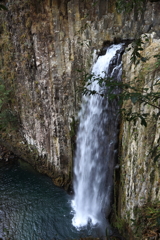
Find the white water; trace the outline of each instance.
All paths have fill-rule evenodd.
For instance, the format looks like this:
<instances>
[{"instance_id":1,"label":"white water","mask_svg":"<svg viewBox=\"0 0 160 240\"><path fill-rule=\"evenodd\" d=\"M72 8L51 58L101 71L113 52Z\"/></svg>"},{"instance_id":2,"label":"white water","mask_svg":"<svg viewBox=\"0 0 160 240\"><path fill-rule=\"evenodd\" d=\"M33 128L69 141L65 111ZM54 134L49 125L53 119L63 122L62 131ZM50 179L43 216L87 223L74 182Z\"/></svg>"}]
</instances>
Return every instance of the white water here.
<instances>
[{"instance_id":1,"label":"white water","mask_svg":"<svg viewBox=\"0 0 160 240\"><path fill-rule=\"evenodd\" d=\"M90 96L84 96L82 100L82 107L79 114L80 122L77 138L77 148L75 156L74 169L74 198L72 202L72 206L75 212L75 214L72 222L75 227L79 228L85 226L89 223L93 225L98 225L100 226L106 222L106 218L109 214L113 187L113 169L115 165L115 160L117 153L117 149L118 119L118 109L117 104L114 100L110 105L107 98L103 98L98 95L92 95ZM109 66L110 62L113 58L118 50L122 49L122 44L117 45L113 45L109 47L105 55L98 58L97 62L93 65L92 73L97 76L99 75L103 77L108 76L116 76L121 77L121 63L115 66L110 70ZM95 80L90 86L91 90L101 91L100 87Z\"/></svg>"}]
</instances>

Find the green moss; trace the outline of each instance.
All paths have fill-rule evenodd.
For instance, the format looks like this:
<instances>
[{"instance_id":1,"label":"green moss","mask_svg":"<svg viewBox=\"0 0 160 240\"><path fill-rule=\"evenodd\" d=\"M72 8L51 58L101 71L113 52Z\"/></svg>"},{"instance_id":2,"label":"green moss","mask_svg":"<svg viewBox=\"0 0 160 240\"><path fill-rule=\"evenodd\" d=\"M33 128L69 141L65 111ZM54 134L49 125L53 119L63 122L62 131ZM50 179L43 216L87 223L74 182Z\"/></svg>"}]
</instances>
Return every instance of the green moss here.
<instances>
[{"instance_id":1,"label":"green moss","mask_svg":"<svg viewBox=\"0 0 160 240\"><path fill-rule=\"evenodd\" d=\"M135 239L147 239L149 238L158 236L159 233L160 235L160 200L159 202L158 200L153 203L147 202L143 207L134 209L134 212L137 218L138 219L133 222L134 228L134 233Z\"/></svg>"},{"instance_id":2,"label":"green moss","mask_svg":"<svg viewBox=\"0 0 160 240\"><path fill-rule=\"evenodd\" d=\"M115 218L113 226L114 228L118 229L118 231L122 234L126 226L127 225L126 220L125 220L121 218L116 215Z\"/></svg>"},{"instance_id":3,"label":"green moss","mask_svg":"<svg viewBox=\"0 0 160 240\"><path fill-rule=\"evenodd\" d=\"M160 232L160 201L158 200L153 203L148 202L142 207L135 206L134 211L135 219L131 219L130 217L130 213L126 214L125 218L122 218L121 216L114 213L112 216L112 224L114 228L118 229L119 233L125 237L126 239L139 240L153 239L153 237L159 236ZM131 226L132 224L132 229L128 226Z\"/></svg>"},{"instance_id":4,"label":"green moss","mask_svg":"<svg viewBox=\"0 0 160 240\"><path fill-rule=\"evenodd\" d=\"M126 13L130 13L135 7L136 10L137 15L140 10L141 14L144 8L144 4L146 3L146 0L132 0L128 1L124 0L116 0L116 7L118 12L124 12L126 15Z\"/></svg>"}]
</instances>

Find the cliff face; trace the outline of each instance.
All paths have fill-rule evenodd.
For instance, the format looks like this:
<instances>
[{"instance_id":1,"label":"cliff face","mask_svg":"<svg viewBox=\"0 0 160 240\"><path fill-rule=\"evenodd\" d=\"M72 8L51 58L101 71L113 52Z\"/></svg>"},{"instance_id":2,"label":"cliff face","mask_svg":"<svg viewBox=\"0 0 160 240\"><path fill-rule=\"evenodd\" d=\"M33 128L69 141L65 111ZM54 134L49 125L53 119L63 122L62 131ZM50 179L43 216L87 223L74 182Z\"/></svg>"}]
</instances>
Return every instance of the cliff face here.
<instances>
[{"instance_id":1,"label":"cliff face","mask_svg":"<svg viewBox=\"0 0 160 240\"><path fill-rule=\"evenodd\" d=\"M159 116L160 106L160 102L155 100L152 104L148 104L151 100L145 99L142 103L138 103L133 104L133 102L129 101L124 104L125 109L130 109L135 112L145 116L147 126L144 126L141 118L130 122L124 121L122 125L121 140L120 175L119 202L119 213L133 228L135 232L140 227L135 224L138 220L140 216L141 208L151 204L158 204L160 197L160 150L159 146L160 142L160 121ZM127 52L123 55L123 82L131 82L135 84L138 89L147 89L147 93L160 93L160 69L154 56L160 53L160 39L155 39L155 33L145 35L148 40L143 46L143 51L141 51L142 56L147 59L146 63L141 61L136 67L130 60L132 52L131 50ZM142 212L145 212L144 208Z\"/></svg>"},{"instance_id":2,"label":"cliff face","mask_svg":"<svg viewBox=\"0 0 160 240\"><path fill-rule=\"evenodd\" d=\"M11 90L12 94L12 98L8 104L18 117L18 130L10 129L9 133L6 131L1 132L1 143L4 144L11 150L34 165L42 172L44 172L51 176L56 184L61 186L67 185L71 178L73 149L76 129L76 118L79 108L80 98L80 94L77 90L82 83L84 73L89 70L92 62L92 55L94 50L99 50L108 40L112 41L115 39L132 40L143 33L154 32L154 41L158 43L160 36L160 2L149 2L144 5L144 9L142 13L138 13L134 11L130 14L117 14L114 1L99 0L94 1L88 0L45 0L37 1L23 0L19 1L11 0L5 1L8 8L7 12L1 12L1 26L0 30L1 34L0 42L1 62L1 78L4 80L6 88ZM156 120L153 125L154 130L150 124L146 129L138 125L139 130L136 134L137 127L128 123L123 124L122 145L126 145L122 153L123 163L125 165L124 172L128 172L123 182L123 188L127 190L124 194L128 196L123 203L125 209L133 209L136 204L132 204L132 193L131 189L134 189L135 200L137 195L145 189L149 187L151 193L154 187L156 192L155 197L159 194L155 183L159 176L156 170L158 166L151 161L147 155L150 148L150 143L156 147L158 139L157 125ZM146 171L148 178L148 185L142 184L138 184L138 191L134 182L135 175L140 174L141 170L143 175L139 175L142 181ZM126 75L130 78L129 59L125 54L123 67ZM140 167L132 166L136 161L140 162ZM138 72L131 71L132 79ZM155 133L151 140L149 136ZM147 160L151 164L149 169ZM151 174L153 177L151 181Z\"/></svg>"}]
</instances>

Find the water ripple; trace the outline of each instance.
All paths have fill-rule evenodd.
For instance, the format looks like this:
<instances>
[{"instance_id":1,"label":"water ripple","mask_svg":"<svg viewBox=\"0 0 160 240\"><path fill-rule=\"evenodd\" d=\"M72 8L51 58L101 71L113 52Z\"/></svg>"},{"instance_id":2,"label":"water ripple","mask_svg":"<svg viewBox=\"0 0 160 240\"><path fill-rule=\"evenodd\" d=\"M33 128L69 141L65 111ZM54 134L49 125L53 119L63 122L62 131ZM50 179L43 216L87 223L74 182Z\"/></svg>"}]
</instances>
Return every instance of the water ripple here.
<instances>
[{"instance_id":1,"label":"water ripple","mask_svg":"<svg viewBox=\"0 0 160 240\"><path fill-rule=\"evenodd\" d=\"M27 169L23 168L18 164L13 165L8 165L0 168L0 237L4 240L10 239L15 240L57 240L78 239L81 237L88 236L90 233L86 229L79 231L72 225L72 221L73 215L70 203L71 199L64 190L54 186L51 180L47 177L36 173L27 166Z\"/></svg>"}]
</instances>

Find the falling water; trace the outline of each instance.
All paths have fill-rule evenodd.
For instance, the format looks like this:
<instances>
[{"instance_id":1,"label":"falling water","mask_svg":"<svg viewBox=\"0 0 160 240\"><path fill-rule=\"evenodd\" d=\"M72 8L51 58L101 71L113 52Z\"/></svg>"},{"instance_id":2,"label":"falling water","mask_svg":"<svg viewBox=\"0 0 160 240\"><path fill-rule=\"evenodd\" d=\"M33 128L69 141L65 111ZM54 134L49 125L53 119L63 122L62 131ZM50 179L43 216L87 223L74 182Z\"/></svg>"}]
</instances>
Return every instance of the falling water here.
<instances>
[{"instance_id":1,"label":"falling water","mask_svg":"<svg viewBox=\"0 0 160 240\"><path fill-rule=\"evenodd\" d=\"M97 94L98 95L83 96L81 110L79 114L80 121L77 139L77 148L75 156L74 171L74 189L75 195L72 204L75 214L73 220L73 225L78 228L85 226L89 223L92 225L96 225L106 227L106 219L110 212L110 207L113 190L113 170L115 166L115 160L117 155L118 131L119 120L118 113L118 105L115 100L111 102L106 99L108 98L103 98ZM120 80L122 71L121 66L121 57L123 49L123 44L116 45L113 45L108 48L105 55L99 57L92 70L93 76L112 77L118 81ZM99 92L103 90L96 81L91 81L90 90L95 90Z\"/></svg>"}]
</instances>

